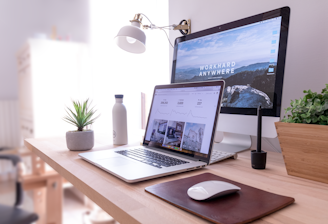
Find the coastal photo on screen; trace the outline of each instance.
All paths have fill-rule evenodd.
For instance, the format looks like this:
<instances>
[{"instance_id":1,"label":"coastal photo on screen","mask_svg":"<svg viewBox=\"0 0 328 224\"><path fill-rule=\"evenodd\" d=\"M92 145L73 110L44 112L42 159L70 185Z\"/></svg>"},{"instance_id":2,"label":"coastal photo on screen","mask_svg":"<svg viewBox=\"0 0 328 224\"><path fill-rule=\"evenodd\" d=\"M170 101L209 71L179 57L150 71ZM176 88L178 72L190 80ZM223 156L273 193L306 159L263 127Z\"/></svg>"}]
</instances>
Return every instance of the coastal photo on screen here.
<instances>
[{"instance_id":1,"label":"coastal photo on screen","mask_svg":"<svg viewBox=\"0 0 328 224\"><path fill-rule=\"evenodd\" d=\"M203 140L204 132L205 128L205 124L187 123L186 126L183 138L182 148L188 150L189 150L195 151L200 153Z\"/></svg>"},{"instance_id":2,"label":"coastal photo on screen","mask_svg":"<svg viewBox=\"0 0 328 224\"><path fill-rule=\"evenodd\" d=\"M180 147L183 134L184 126L185 126L185 122L171 121L169 121L164 144L167 145L178 147Z\"/></svg>"},{"instance_id":3,"label":"coastal photo on screen","mask_svg":"<svg viewBox=\"0 0 328 224\"><path fill-rule=\"evenodd\" d=\"M274 94L279 43L281 21L281 17L277 17L272 19L266 20L232 29L182 42L178 44L177 56L175 74L175 82L193 82L204 81L225 80L225 89L223 97L222 107L252 108L256 108L260 105L264 108L272 108Z\"/></svg>"},{"instance_id":4,"label":"coastal photo on screen","mask_svg":"<svg viewBox=\"0 0 328 224\"><path fill-rule=\"evenodd\" d=\"M163 144L164 139L167 127L167 125L168 121L166 120L156 119L153 121L151 134L150 139L150 141L157 143Z\"/></svg>"}]
</instances>

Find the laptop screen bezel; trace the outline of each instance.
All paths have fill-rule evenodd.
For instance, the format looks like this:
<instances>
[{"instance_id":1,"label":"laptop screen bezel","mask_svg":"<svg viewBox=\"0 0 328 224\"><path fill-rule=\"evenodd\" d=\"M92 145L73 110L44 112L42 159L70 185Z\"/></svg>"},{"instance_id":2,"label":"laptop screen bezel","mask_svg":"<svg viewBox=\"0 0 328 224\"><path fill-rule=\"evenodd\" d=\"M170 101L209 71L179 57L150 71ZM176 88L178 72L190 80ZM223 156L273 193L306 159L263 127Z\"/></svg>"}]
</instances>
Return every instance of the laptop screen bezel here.
<instances>
[{"instance_id":1,"label":"laptop screen bezel","mask_svg":"<svg viewBox=\"0 0 328 224\"><path fill-rule=\"evenodd\" d=\"M151 106L149 111L149 115L147 121L143 143L144 147L149 145L149 141L146 140L146 135L148 128L150 116L150 113L152 110L154 99L155 94L156 90L161 89L178 88L199 87L216 86L220 86L220 91L217 104L216 110L213 127L212 134L210 142L209 149L208 153L206 157L195 154L184 153L180 151L169 149L164 147L156 146L151 146L153 150L154 149L160 149L165 151L172 152L191 158L204 162L208 164L210 160L210 156L212 152L212 145L213 145L216 128L217 123L219 114L220 113L221 103L224 87L225 84L223 80L218 80L218 81L187 83L170 84L166 85L159 85L155 86L153 94Z\"/></svg>"}]
</instances>

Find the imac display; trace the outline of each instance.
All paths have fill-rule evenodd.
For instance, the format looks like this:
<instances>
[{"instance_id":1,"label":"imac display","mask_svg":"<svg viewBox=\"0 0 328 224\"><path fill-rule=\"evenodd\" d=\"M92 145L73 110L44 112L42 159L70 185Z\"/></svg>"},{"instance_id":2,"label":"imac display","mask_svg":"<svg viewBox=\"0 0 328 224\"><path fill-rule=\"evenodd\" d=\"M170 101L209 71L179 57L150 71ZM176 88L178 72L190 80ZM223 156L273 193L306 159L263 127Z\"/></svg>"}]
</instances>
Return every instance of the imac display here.
<instances>
[{"instance_id":1,"label":"imac display","mask_svg":"<svg viewBox=\"0 0 328 224\"><path fill-rule=\"evenodd\" d=\"M280 116L280 107L286 50L289 19L289 7L279 9L257 15L233 22L215 27L185 36L176 39L173 59L172 76L171 83L178 83L224 80L225 84L222 106L222 113L256 115L256 108L260 105L263 109L263 116Z\"/></svg>"},{"instance_id":2,"label":"imac display","mask_svg":"<svg viewBox=\"0 0 328 224\"><path fill-rule=\"evenodd\" d=\"M290 8L284 7L270 11L190 34L176 39L173 57L171 83L181 83L225 80L225 87L221 106L221 112L217 127L218 132L216 136L223 136L223 140L215 140L221 144L215 144L221 151L238 152L248 149L251 145L251 136L257 136L257 124L256 116L259 105L263 108L263 122L262 137L275 138L277 134L273 123L280 120L282 94L289 24ZM189 135L187 130L182 136ZM191 132L190 137L195 133Z\"/></svg>"},{"instance_id":3,"label":"imac display","mask_svg":"<svg viewBox=\"0 0 328 224\"><path fill-rule=\"evenodd\" d=\"M222 105L224 107L251 108L256 108L260 105L264 108L273 108L273 103L275 82L281 21L281 16L221 32L205 36L182 42L178 44L175 74L175 82L188 82L218 80L224 79L226 84Z\"/></svg>"}]
</instances>

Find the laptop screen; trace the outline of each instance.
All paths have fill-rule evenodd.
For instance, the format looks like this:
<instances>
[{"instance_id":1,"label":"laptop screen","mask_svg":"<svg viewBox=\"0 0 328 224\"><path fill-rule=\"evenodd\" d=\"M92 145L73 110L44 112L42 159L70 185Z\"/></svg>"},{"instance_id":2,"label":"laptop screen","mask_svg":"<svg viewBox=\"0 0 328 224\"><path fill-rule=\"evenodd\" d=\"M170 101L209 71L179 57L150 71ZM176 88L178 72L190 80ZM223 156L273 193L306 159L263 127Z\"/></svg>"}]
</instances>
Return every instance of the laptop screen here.
<instances>
[{"instance_id":1,"label":"laptop screen","mask_svg":"<svg viewBox=\"0 0 328 224\"><path fill-rule=\"evenodd\" d=\"M207 86L198 84L197 86L187 87L180 87L177 85L173 88L155 88L153 99L148 121L144 143L149 144L153 146L178 152L195 157L201 157L206 158L210 151L211 143L216 119L217 111L220 107L219 103L221 98L221 91L223 82L221 81L220 85L215 85Z\"/></svg>"}]
</instances>

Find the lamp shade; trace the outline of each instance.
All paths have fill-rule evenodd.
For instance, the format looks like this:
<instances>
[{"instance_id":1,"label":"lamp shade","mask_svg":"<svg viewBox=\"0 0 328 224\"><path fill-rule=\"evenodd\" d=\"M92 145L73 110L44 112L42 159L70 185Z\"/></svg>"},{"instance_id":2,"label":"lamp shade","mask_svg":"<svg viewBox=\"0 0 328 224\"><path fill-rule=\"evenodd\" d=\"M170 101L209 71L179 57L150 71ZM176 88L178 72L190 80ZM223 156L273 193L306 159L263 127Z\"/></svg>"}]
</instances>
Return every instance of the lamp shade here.
<instances>
[{"instance_id":1,"label":"lamp shade","mask_svg":"<svg viewBox=\"0 0 328 224\"><path fill-rule=\"evenodd\" d=\"M134 53L141 53L145 52L146 48L145 44L146 40L146 36L144 32L138 27L133 25L130 25L122 27L115 38L116 44L122 49L129 52Z\"/></svg>"}]
</instances>

